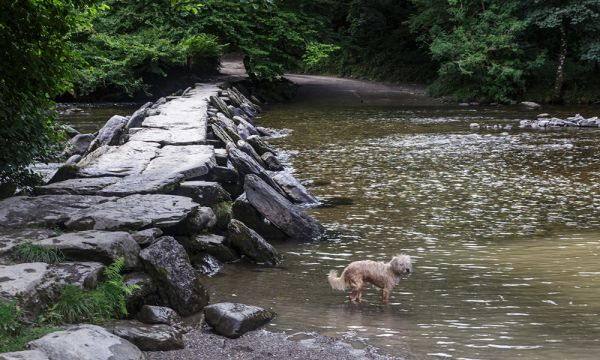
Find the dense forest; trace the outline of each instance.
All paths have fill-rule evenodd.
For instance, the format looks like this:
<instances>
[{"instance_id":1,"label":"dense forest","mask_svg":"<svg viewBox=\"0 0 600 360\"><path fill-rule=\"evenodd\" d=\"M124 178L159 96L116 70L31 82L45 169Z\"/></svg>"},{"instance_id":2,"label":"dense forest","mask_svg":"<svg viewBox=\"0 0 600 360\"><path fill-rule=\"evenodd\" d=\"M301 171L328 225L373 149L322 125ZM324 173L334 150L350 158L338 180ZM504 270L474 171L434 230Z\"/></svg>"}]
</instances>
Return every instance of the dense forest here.
<instances>
[{"instance_id":1,"label":"dense forest","mask_svg":"<svg viewBox=\"0 0 600 360\"><path fill-rule=\"evenodd\" d=\"M158 89L172 83L182 86L218 70L220 57L225 54L239 54L252 80L273 80L288 71L316 73L398 82L416 82L428 84L429 93L434 96L446 96L453 100L506 103L522 99L550 102L592 103L600 99L599 75L600 47L600 0L506 0L409 0L107 0L103 1L85 0L7 0L0 3L0 160L0 183L24 183L30 175L25 169L32 159L44 160L52 154L48 145L60 137L53 127L53 101L58 99L77 100L138 99L155 96Z\"/></svg>"}]
</instances>

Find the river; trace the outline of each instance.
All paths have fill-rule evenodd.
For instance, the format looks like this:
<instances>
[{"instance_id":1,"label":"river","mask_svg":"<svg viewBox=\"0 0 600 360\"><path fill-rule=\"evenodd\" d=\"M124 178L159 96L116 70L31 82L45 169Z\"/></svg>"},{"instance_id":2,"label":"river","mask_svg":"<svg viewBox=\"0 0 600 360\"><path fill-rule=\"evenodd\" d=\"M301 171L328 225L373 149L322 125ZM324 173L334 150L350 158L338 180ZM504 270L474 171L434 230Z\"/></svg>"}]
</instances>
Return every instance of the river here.
<instances>
[{"instance_id":1,"label":"river","mask_svg":"<svg viewBox=\"0 0 600 360\"><path fill-rule=\"evenodd\" d=\"M328 228L327 240L310 244L274 243L285 257L282 267L268 268L239 264L227 265L219 275L204 281L211 291L212 301L235 301L273 308L278 314L268 330L287 332L300 340L307 331L345 338L356 346L376 346L380 352L409 359L449 358L456 359L597 359L600 346L600 130L525 131L517 128L518 119L533 118L540 111L529 111L516 107L464 107L444 104L423 97L418 87L391 87L345 80L298 76L293 79L303 84L294 103L268 105L259 125L293 130L290 136L272 141L286 156L296 175L325 205L308 211ZM394 255L402 252L413 256L413 275L394 288L389 305L381 305L377 289L367 288L360 305L348 304L346 293L331 291L325 277L329 269L341 270L352 261L367 259L387 261ZM554 115L569 116L579 111L583 116L600 115L600 107L543 108ZM485 129L485 125L514 125L511 130ZM473 121L484 126L478 130L468 128Z\"/></svg>"}]
</instances>

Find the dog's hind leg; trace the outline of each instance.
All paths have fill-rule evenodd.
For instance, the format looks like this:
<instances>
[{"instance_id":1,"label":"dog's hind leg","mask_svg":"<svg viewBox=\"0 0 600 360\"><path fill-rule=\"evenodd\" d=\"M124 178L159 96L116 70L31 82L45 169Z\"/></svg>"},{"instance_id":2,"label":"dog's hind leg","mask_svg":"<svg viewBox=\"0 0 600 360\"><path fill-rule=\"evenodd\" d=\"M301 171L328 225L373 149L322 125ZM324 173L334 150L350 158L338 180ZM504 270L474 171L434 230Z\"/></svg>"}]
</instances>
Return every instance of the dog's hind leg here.
<instances>
[{"instance_id":1,"label":"dog's hind leg","mask_svg":"<svg viewBox=\"0 0 600 360\"><path fill-rule=\"evenodd\" d=\"M382 300L384 304L387 304L389 302L390 290L388 288L384 288L381 290L382 296Z\"/></svg>"}]
</instances>

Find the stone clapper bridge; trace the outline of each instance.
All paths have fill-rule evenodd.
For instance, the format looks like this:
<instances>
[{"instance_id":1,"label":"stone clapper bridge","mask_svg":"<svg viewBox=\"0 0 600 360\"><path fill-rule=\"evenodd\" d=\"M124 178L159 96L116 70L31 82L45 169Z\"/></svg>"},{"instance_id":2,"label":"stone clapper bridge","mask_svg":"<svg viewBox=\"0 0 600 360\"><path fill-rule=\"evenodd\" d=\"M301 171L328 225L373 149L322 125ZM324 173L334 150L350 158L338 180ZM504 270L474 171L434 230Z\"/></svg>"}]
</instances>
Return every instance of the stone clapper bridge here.
<instances>
[{"instance_id":1,"label":"stone clapper bridge","mask_svg":"<svg viewBox=\"0 0 600 360\"><path fill-rule=\"evenodd\" d=\"M46 185L35 188L35 196L16 196L0 201L0 299L17 301L27 317L33 319L49 304L55 303L63 286L70 284L83 288L94 288L101 279L104 267L121 257L125 259L125 282L141 286L126 300L130 315L140 320L120 320L101 327L85 325L50 334L29 344L33 357L71 359L65 349L72 349L73 359L102 358L139 359L142 350L167 350L183 347L182 328L173 319L198 313L209 303L208 293L201 282L201 273L209 276L218 271L220 263L243 260L266 265L277 265L282 258L268 241L287 239L309 241L322 237L323 227L305 213L301 207L318 203L278 160L277 153L261 138L275 135L276 131L255 126L254 121L261 111L256 98L240 82L223 90L213 84L198 84L177 96L171 96L143 106L130 117L113 116L96 135L76 135L66 149L75 155L53 175ZM223 335L234 337L269 320L273 314L259 308L227 305L222 308L224 319L236 311L245 315L239 324L210 324ZM58 263L19 263L12 250L23 241L61 251L66 259ZM77 141L84 138L90 141L83 145ZM92 358L92 353L107 355Z\"/></svg>"}]
</instances>

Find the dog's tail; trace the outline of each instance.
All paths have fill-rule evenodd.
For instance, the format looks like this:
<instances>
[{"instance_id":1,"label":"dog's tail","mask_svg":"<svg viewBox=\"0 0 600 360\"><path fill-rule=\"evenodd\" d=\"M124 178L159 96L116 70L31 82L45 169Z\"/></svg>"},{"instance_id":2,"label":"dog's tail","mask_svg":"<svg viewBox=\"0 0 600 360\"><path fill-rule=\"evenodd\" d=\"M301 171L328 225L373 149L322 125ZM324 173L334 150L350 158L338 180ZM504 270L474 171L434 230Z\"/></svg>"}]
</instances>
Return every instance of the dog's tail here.
<instances>
[{"instance_id":1,"label":"dog's tail","mask_svg":"<svg viewBox=\"0 0 600 360\"><path fill-rule=\"evenodd\" d=\"M344 273L339 277L337 277L337 271L333 270L331 270L328 275L328 280L331 287L336 290L345 290L346 286L346 285L344 277Z\"/></svg>"}]
</instances>

